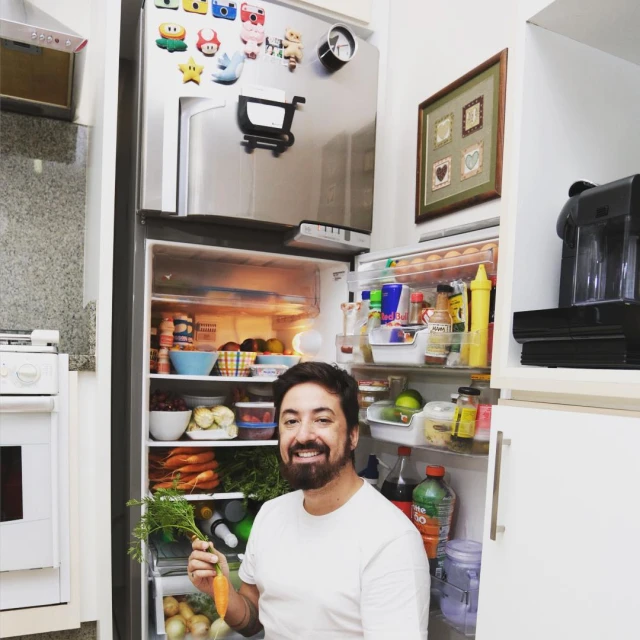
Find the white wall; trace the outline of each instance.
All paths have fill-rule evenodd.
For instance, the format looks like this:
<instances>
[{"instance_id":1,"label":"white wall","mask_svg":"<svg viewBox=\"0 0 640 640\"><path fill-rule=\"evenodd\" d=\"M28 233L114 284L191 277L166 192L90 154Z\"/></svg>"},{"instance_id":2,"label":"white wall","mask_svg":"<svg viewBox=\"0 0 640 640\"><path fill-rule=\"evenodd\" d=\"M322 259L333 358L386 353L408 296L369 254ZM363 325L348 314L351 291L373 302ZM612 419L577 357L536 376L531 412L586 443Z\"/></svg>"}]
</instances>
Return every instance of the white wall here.
<instances>
[{"instance_id":1,"label":"white wall","mask_svg":"<svg viewBox=\"0 0 640 640\"><path fill-rule=\"evenodd\" d=\"M503 191L503 198L436 219L420 225L415 225L415 181L418 104L487 59L515 42L515 18L517 4L511 0L486 0L482 2L436 2L432 0L405 0L392 3L389 18L387 69L382 72L386 77L386 101L380 110L376 156L376 188L374 196L374 225L372 237L372 250L415 244L422 233L500 215L506 210L506 190L510 176L509 136L511 127L509 81L507 95Z\"/></svg>"}]
</instances>

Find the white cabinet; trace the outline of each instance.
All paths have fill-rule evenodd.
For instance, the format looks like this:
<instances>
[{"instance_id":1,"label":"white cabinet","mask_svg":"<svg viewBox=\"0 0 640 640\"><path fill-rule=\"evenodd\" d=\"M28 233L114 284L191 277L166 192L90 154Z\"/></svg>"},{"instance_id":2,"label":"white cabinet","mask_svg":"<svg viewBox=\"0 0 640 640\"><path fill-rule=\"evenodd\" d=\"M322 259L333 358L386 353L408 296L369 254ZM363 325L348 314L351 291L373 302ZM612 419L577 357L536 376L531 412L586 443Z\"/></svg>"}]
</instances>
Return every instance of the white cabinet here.
<instances>
[{"instance_id":1,"label":"white cabinet","mask_svg":"<svg viewBox=\"0 0 640 640\"><path fill-rule=\"evenodd\" d=\"M337 17L341 16L349 21L354 21L357 23L368 24L372 21L373 0L286 0L286 3L301 8L317 9L322 13Z\"/></svg>"},{"instance_id":2,"label":"white cabinet","mask_svg":"<svg viewBox=\"0 0 640 640\"><path fill-rule=\"evenodd\" d=\"M640 468L637 457L640 446L640 418L499 406L494 408L492 442L489 470L477 636L477 640L530 640L572 638L587 640L634 637L637 630L636 600L640 594L638 579L640 572L640 523L637 494L640 483ZM493 493L496 446L496 435L501 432L507 444L503 444L498 496ZM493 541L490 537L493 500L498 500L497 524L505 528Z\"/></svg>"},{"instance_id":3,"label":"white cabinet","mask_svg":"<svg viewBox=\"0 0 640 640\"><path fill-rule=\"evenodd\" d=\"M637 125L637 107L640 97L640 41L637 37L640 19L636 0L612 0L611 4L592 0L557 0L535 16L520 13L517 25L517 42L509 54L511 92L507 107L515 121L514 133L509 141L517 168L505 193L509 201L501 225L493 380L496 387L510 390L640 399L640 370L571 369L524 366L520 364L521 347L512 337L513 312L557 307L562 243L556 232L556 219L567 199L569 186L576 180L587 179L602 184L639 172L637 149L640 142L640 129ZM542 3L529 0L529 8L538 9Z\"/></svg>"}]
</instances>

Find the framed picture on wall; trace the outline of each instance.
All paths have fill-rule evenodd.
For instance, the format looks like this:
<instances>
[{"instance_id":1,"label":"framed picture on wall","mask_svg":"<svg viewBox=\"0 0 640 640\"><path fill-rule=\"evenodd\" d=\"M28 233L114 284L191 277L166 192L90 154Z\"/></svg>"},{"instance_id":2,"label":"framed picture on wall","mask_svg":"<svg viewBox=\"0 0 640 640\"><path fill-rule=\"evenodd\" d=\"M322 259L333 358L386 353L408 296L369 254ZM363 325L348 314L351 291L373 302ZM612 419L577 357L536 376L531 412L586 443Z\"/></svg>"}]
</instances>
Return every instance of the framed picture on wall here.
<instances>
[{"instance_id":1,"label":"framed picture on wall","mask_svg":"<svg viewBox=\"0 0 640 640\"><path fill-rule=\"evenodd\" d=\"M501 196L505 101L506 95L507 50L505 49L420 104L419 109L416 178L416 224Z\"/></svg>"}]
</instances>

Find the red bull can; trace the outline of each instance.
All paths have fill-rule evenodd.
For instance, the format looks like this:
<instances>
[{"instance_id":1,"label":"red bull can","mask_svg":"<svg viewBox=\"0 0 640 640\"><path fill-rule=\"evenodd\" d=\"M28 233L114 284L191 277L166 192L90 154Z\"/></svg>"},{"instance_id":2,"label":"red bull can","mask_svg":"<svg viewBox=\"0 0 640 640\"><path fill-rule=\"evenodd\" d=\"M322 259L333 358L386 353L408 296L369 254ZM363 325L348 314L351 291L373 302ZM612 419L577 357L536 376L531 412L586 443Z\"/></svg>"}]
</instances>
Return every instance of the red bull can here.
<instances>
[{"instance_id":1,"label":"red bull can","mask_svg":"<svg viewBox=\"0 0 640 640\"><path fill-rule=\"evenodd\" d=\"M381 316L381 324L391 326L404 326L408 325L410 300L410 289L407 285L399 284L383 284L382 289Z\"/></svg>"}]
</instances>

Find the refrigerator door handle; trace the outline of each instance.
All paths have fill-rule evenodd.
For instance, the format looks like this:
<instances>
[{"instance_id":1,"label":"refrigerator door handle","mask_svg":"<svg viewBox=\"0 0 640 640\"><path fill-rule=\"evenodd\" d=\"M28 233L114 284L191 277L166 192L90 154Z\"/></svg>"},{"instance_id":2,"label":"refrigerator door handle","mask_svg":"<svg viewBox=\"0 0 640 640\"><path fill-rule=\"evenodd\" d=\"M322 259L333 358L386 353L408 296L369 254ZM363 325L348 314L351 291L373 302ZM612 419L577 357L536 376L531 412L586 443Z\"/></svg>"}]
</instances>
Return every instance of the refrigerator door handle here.
<instances>
[{"instance_id":1,"label":"refrigerator door handle","mask_svg":"<svg viewBox=\"0 0 640 640\"><path fill-rule=\"evenodd\" d=\"M505 439L502 431L497 431L496 446L493 489L490 528L490 540L496 541L498 533L505 533L505 525L497 525L500 485L501 467L503 446L507 446L511 445L511 439Z\"/></svg>"},{"instance_id":2,"label":"refrigerator door handle","mask_svg":"<svg viewBox=\"0 0 640 640\"><path fill-rule=\"evenodd\" d=\"M179 216L188 216L188 191L190 148L190 123L192 117L203 112L226 107L226 100L218 98L179 97L178 120L172 134L177 137L177 153L174 157L178 164L173 175L177 175L177 190L176 211ZM171 167L166 174L171 176Z\"/></svg>"}]
</instances>

